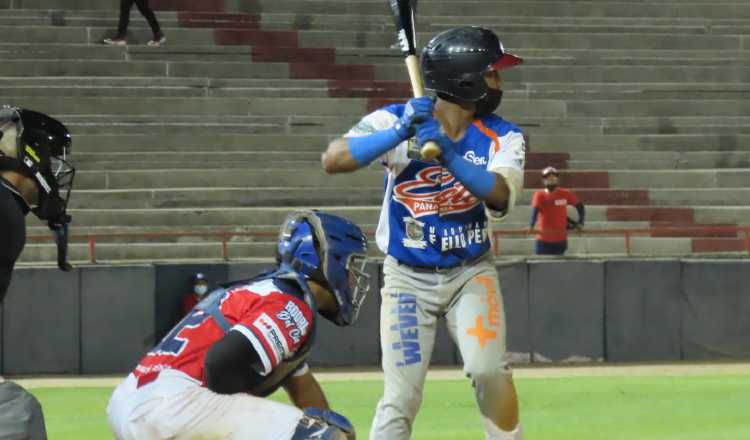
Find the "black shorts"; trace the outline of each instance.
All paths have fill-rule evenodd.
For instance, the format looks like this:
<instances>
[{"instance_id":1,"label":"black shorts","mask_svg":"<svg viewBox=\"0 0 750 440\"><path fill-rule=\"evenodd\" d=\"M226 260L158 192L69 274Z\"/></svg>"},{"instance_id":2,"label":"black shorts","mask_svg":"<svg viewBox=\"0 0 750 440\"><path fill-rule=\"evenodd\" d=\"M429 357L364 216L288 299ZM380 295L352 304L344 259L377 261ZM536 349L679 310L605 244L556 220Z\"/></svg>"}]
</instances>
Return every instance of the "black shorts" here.
<instances>
[{"instance_id":1,"label":"black shorts","mask_svg":"<svg viewBox=\"0 0 750 440\"><path fill-rule=\"evenodd\" d=\"M540 240L536 241L535 251L537 255L562 255L566 252L567 248L567 240L556 242L548 242Z\"/></svg>"},{"instance_id":2,"label":"black shorts","mask_svg":"<svg viewBox=\"0 0 750 440\"><path fill-rule=\"evenodd\" d=\"M24 247L26 239L25 214L19 202L16 198L17 196L0 183L0 303L1 303L7 291L10 281L13 268L15 263Z\"/></svg>"}]
</instances>

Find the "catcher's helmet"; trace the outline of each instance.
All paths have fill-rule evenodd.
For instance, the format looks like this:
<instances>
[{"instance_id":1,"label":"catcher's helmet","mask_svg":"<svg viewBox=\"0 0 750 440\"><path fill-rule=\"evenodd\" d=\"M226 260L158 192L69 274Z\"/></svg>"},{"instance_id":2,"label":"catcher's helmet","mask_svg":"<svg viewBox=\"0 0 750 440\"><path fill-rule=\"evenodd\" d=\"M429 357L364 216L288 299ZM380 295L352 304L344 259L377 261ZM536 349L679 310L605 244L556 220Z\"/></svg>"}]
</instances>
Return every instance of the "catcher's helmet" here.
<instances>
[{"instance_id":1,"label":"catcher's helmet","mask_svg":"<svg viewBox=\"0 0 750 440\"><path fill-rule=\"evenodd\" d=\"M315 211L297 211L289 215L281 229L277 251L277 259L281 268L286 266L310 279L320 283L332 292L338 304L338 313L334 316L323 314L326 318L341 326L349 325L356 321L360 307L369 289L369 276L364 270L367 252L367 240L358 226L343 217Z\"/></svg>"},{"instance_id":2,"label":"catcher's helmet","mask_svg":"<svg viewBox=\"0 0 750 440\"><path fill-rule=\"evenodd\" d=\"M450 100L477 102L487 95L489 89L482 76L487 72L519 65L523 60L518 56L505 52L502 44L495 33L487 29L473 26L449 29L435 36L424 48L421 55L421 65L426 89L434 91L441 97Z\"/></svg>"}]
</instances>

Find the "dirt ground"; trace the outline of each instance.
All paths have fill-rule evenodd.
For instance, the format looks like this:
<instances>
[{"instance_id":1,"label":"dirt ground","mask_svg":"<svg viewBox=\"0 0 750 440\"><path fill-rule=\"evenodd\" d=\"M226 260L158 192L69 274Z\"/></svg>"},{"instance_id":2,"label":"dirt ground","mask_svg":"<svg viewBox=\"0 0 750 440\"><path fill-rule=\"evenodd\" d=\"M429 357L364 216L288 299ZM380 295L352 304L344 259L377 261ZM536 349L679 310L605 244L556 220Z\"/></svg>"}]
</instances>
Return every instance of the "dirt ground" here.
<instances>
[{"instance_id":1,"label":"dirt ground","mask_svg":"<svg viewBox=\"0 0 750 440\"><path fill-rule=\"evenodd\" d=\"M750 375L750 361L746 362L718 363L633 364L618 364L554 365L526 365L514 367L514 376L518 378L547 378L595 376L675 376L698 375ZM50 376L48 377L8 377L26 388L55 387L107 387L116 386L124 376ZM316 376L321 382L360 380L382 380L382 372L378 370L331 369L314 371ZM465 377L461 370L456 368L433 368L428 375L428 380L450 380L461 379Z\"/></svg>"}]
</instances>

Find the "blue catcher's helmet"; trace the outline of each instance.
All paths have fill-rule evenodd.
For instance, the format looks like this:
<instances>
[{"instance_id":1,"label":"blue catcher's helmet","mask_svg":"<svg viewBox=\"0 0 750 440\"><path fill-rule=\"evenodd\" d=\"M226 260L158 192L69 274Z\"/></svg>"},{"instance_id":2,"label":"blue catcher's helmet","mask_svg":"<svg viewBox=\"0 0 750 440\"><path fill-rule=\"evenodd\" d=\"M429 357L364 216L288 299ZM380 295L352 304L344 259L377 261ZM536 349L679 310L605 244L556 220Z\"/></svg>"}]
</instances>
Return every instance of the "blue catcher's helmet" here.
<instances>
[{"instance_id":1,"label":"blue catcher's helmet","mask_svg":"<svg viewBox=\"0 0 750 440\"><path fill-rule=\"evenodd\" d=\"M280 231L277 259L281 267L286 266L312 280L321 284L333 293L338 304L338 314L331 316L322 313L325 317L340 326L350 325L356 321L361 306L369 289L369 276L365 271L367 248L367 240L360 228L350 221L342 217L317 211L296 211L288 216Z\"/></svg>"}]
</instances>

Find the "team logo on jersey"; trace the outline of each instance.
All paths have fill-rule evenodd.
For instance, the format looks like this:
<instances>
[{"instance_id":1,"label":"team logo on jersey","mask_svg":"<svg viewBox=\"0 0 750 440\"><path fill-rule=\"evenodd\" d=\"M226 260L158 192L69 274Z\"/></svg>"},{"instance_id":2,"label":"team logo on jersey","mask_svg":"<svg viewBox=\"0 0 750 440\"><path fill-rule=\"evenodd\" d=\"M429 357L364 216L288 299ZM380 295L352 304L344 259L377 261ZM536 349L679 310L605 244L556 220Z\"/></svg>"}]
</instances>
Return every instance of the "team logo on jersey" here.
<instances>
[{"instance_id":1,"label":"team logo on jersey","mask_svg":"<svg viewBox=\"0 0 750 440\"><path fill-rule=\"evenodd\" d=\"M270 348L277 362L281 362L289 351L288 345L283 333L276 323L271 317L264 313L262 313L253 323L253 325L260 333Z\"/></svg>"},{"instance_id":2,"label":"team logo on jersey","mask_svg":"<svg viewBox=\"0 0 750 440\"><path fill-rule=\"evenodd\" d=\"M276 316L283 324L289 335L293 340L295 344L299 343L302 337L305 333L309 325L308 321L299 307L294 302L290 301L285 305L284 310L277 313Z\"/></svg>"},{"instance_id":3,"label":"team logo on jersey","mask_svg":"<svg viewBox=\"0 0 750 440\"><path fill-rule=\"evenodd\" d=\"M405 232L405 236L403 240L403 246L411 248L424 249L427 247L427 243L424 239L424 229L425 223L410 217L403 217Z\"/></svg>"},{"instance_id":4,"label":"team logo on jersey","mask_svg":"<svg viewBox=\"0 0 750 440\"><path fill-rule=\"evenodd\" d=\"M487 158L476 154L473 150L470 150L465 153L463 157L467 160L471 162L475 165L481 165L486 166L487 164Z\"/></svg>"},{"instance_id":5,"label":"team logo on jersey","mask_svg":"<svg viewBox=\"0 0 750 440\"><path fill-rule=\"evenodd\" d=\"M412 217L417 218L434 214L445 215L469 211L479 203L479 199L473 195L447 171L440 166L432 166L419 171L414 178L395 185L393 192L393 196L396 201L406 207Z\"/></svg>"}]
</instances>

